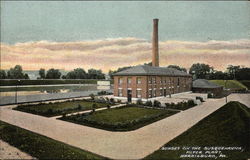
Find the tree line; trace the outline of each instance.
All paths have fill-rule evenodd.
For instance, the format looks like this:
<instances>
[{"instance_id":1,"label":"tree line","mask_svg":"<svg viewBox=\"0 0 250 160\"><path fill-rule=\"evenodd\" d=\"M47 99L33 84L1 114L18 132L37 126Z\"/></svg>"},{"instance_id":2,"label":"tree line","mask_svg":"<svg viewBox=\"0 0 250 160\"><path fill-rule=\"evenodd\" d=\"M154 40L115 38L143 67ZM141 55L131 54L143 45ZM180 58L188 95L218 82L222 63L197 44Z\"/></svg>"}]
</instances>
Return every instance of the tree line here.
<instances>
[{"instance_id":1,"label":"tree line","mask_svg":"<svg viewBox=\"0 0 250 160\"><path fill-rule=\"evenodd\" d=\"M29 78L28 74L24 73L23 72L22 67L19 65L17 65L13 68L9 68L11 69L6 72L4 70L0 70L0 79L29 79Z\"/></svg>"},{"instance_id":2,"label":"tree line","mask_svg":"<svg viewBox=\"0 0 250 160\"><path fill-rule=\"evenodd\" d=\"M72 71L68 72L66 75L62 75L60 71L57 69L51 68L53 69L49 69L46 73L45 69L40 69L39 72L39 79L72 79L105 79L105 74L101 71L103 70L93 69L93 68L88 70L87 73L84 69L80 68L77 68Z\"/></svg>"},{"instance_id":3,"label":"tree line","mask_svg":"<svg viewBox=\"0 0 250 160\"><path fill-rule=\"evenodd\" d=\"M227 79L246 80L250 80L250 68L244 67L238 65L234 66L235 65L229 65L226 70L227 71L218 71L216 70L211 66L207 64L201 63L194 63L190 68L188 73L192 75L193 75L194 79L223 79L223 80ZM41 68L38 72L39 72L39 76L38 79L105 79L105 74L101 71L103 70L94 69L90 69L89 68L87 72L82 68L77 68L71 71L64 75L63 76L59 69L56 69L52 68L46 71L46 70ZM29 78L28 74L24 73L23 72L22 66L18 65L17 64L14 68L9 68L11 69L6 72L4 70L0 70L0 79L29 79ZM111 78L113 74L124 70L132 67L134 66L127 66L119 68L116 70L109 70L109 74ZM187 73L187 69L184 68L177 65L169 65L168 68L173 68ZM144 63L144 65L152 65L152 63Z\"/></svg>"},{"instance_id":4,"label":"tree line","mask_svg":"<svg viewBox=\"0 0 250 160\"><path fill-rule=\"evenodd\" d=\"M77 68L72 71L68 72L66 75L62 75L62 74L59 69L56 69L52 68L46 71L46 70L42 68L37 72L39 73L39 77L36 78L39 79L105 79L105 74L101 71L103 70L93 69L93 68L88 70L87 73L84 69L80 68ZM0 79L29 79L29 78L28 74L24 73L23 72L22 66L18 65L17 65L13 68L9 68L11 69L6 72L5 70L0 70Z\"/></svg>"},{"instance_id":5,"label":"tree line","mask_svg":"<svg viewBox=\"0 0 250 160\"><path fill-rule=\"evenodd\" d=\"M187 70L188 69L179 66L177 65L170 65L166 67L169 68L173 68L190 74L193 75L194 79L209 79L211 80L216 79L227 80L231 79L242 80L250 80L250 68L244 67L242 67L238 65L236 66L232 65L228 65L227 69L223 72L224 71L218 71L216 70L211 66L207 64L201 63L194 63L190 68L188 73ZM132 67L134 66L127 66L119 68L116 70L109 70L109 75L112 79L113 78L112 76L113 74L127 69ZM146 63L143 65L152 65L152 63Z\"/></svg>"}]
</instances>

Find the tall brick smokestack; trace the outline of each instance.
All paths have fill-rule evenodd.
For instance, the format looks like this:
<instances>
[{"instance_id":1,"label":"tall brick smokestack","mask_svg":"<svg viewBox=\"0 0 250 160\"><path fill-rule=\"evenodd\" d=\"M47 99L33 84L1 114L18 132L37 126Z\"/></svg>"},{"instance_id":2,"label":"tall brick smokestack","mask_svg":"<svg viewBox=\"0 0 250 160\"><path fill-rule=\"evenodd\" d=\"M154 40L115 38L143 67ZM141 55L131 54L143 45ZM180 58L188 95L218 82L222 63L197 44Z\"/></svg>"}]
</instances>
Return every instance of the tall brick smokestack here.
<instances>
[{"instance_id":1,"label":"tall brick smokestack","mask_svg":"<svg viewBox=\"0 0 250 160\"><path fill-rule=\"evenodd\" d=\"M152 66L160 67L159 66L159 55L158 40L158 21L160 20L156 19L153 19L153 29L152 44Z\"/></svg>"}]
</instances>

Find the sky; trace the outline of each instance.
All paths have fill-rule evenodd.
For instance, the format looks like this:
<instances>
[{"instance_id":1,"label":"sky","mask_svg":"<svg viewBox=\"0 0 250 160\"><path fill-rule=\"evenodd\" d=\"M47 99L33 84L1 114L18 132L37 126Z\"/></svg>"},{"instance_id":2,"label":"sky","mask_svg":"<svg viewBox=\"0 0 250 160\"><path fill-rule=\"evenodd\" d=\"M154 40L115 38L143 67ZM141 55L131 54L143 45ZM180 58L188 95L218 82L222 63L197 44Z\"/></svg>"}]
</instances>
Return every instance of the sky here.
<instances>
[{"instance_id":1,"label":"sky","mask_svg":"<svg viewBox=\"0 0 250 160\"><path fill-rule=\"evenodd\" d=\"M193 2L173 1L167 2L161 1L127 2L99 1L91 2L87 1L83 2L77 1L48 1L44 2L26 1L1 1L1 69L7 69L17 64L21 64L25 70L35 70L42 67L47 69L52 67L61 69L70 70L79 67L86 69L93 68L98 68L106 71L128 65L135 65L140 63L149 62L151 59L151 48L152 18L159 18L160 62L161 66L174 64L189 68L194 62L207 63L219 70L224 70L228 64L250 66L250 2L216 1L208 2L195 1Z\"/></svg>"}]
</instances>

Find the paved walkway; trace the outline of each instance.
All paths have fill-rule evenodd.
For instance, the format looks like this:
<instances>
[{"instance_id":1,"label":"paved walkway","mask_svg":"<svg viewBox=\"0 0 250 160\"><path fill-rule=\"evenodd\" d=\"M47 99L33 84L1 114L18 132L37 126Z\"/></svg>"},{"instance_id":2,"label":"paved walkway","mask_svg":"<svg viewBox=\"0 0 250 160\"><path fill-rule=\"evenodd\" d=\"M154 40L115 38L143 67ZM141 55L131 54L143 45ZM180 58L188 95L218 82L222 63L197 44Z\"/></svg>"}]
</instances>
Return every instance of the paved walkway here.
<instances>
[{"instance_id":1,"label":"paved walkway","mask_svg":"<svg viewBox=\"0 0 250 160\"><path fill-rule=\"evenodd\" d=\"M209 99L201 105L189 109L139 129L128 132L112 132L79 125L54 119L39 116L17 111L8 109L5 107L0 107L0 119L8 123L13 124L32 131L77 147L103 156L115 159L140 159L150 154L165 144L191 127L202 119L218 109L225 104L225 98L220 99ZM228 101L233 100L237 100L249 106L250 106L250 94L233 94L228 97Z\"/></svg>"},{"instance_id":2,"label":"paved walkway","mask_svg":"<svg viewBox=\"0 0 250 160\"><path fill-rule=\"evenodd\" d=\"M35 159L35 158L23 152L16 148L1 140L0 141L0 159Z\"/></svg>"}]
</instances>

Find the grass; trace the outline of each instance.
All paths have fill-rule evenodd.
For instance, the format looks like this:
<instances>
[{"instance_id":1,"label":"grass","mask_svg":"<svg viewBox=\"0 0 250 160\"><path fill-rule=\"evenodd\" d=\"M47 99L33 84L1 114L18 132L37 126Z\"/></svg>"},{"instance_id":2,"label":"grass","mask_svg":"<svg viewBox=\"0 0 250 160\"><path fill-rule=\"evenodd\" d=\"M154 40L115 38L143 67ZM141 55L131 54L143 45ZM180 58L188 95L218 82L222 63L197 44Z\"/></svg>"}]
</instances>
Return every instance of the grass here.
<instances>
[{"instance_id":1,"label":"grass","mask_svg":"<svg viewBox=\"0 0 250 160\"><path fill-rule=\"evenodd\" d=\"M250 80L241 80L243 81L239 81L248 88L249 91L250 89Z\"/></svg>"},{"instance_id":2,"label":"grass","mask_svg":"<svg viewBox=\"0 0 250 160\"><path fill-rule=\"evenodd\" d=\"M16 110L26 112L43 116L49 117L76 112L80 111L91 110L93 104L96 104L97 106L96 108L108 107L106 106L109 104L105 103L100 103L83 100L76 100L72 101L61 102L51 103L45 103L30 105L20 105L13 109Z\"/></svg>"},{"instance_id":3,"label":"grass","mask_svg":"<svg viewBox=\"0 0 250 160\"><path fill-rule=\"evenodd\" d=\"M0 139L19 149L22 151L27 153L33 157L35 157L39 159L104 159L106 158L100 156L80 149L66 144L35 133L15 126L9 124L4 122L0 121Z\"/></svg>"},{"instance_id":4,"label":"grass","mask_svg":"<svg viewBox=\"0 0 250 160\"><path fill-rule=\"evenodd\" d=\"M62 79L57 79L49 80L51 79L39 80L20 80L20 82L17 81L19 80L13 80L9 79L7 80L1 79L0 82L0 86L14 86L18 84L19 85L45 85L62 84L97 84L97 80L95 79L86 79L78 80Z\"/></svg>"},{"instance_id":5,"label":"grass","mask_svg":"<svg viewBox=\"0 0 250 160\"><path fill-rule=\"evenodd\" d=\"M236 80L227 80L227 82L224 80L209 80L212 82L222 86L226 88L227 89L241 89L239 90L243 89L247 89L247 87L240 82Z\"/></svg>"},{"instance_id":6,"label":"grass","mask_svg":"<svg viewBox=\"0 0 250 160\"><path fill-rule=\"evenodd\" d=\"M168 147L198 146L203 147L208 146L241 147L244 149L243 152L235 151L223 151L221 152L227 156L227 158L219 158L217 159L237 160L241 160L246 159L250 157L250 109L244 105L238 102L229 102L218 110L210 115L199 122L194 126L179 136L172 140L168 143L163 146ZM146 157L145 159L165 159L167 160L184 159L179 157L186 152L182 150L173 151L167 150L163 150L159 149L152 154ZM192 158L188 158L189 160Z\"/></svg>"},{"instance_id":7,"label":"grass","mask_svg":"<svg viewBox=\"0 0 250 160\"><path fill-rule=\"evenodd\" d=\"M160 109L152 109L146 108L136 107L136 105L128 105L130 106L126 106L118 108L104 110L92 113L93 114L82 114L64 117L60 118L62 120L93 127L112 131L128 131L137 129L146 125L167 117L172 115L176 113L178 113L178 111L172 111Z\"/></svg>"}]
</instances>

